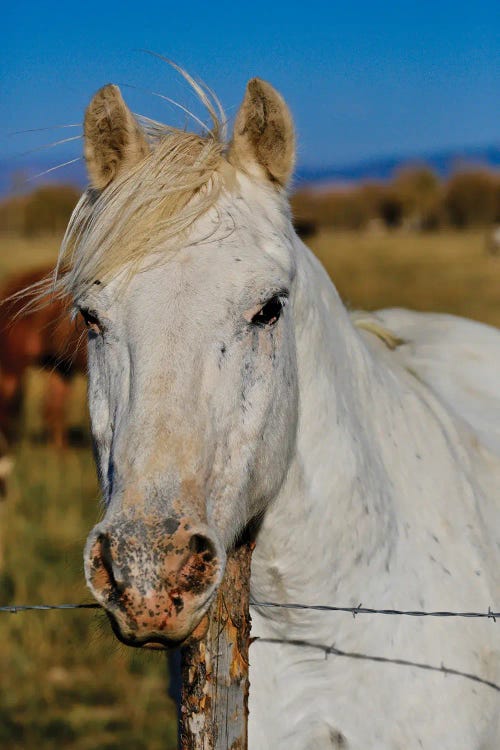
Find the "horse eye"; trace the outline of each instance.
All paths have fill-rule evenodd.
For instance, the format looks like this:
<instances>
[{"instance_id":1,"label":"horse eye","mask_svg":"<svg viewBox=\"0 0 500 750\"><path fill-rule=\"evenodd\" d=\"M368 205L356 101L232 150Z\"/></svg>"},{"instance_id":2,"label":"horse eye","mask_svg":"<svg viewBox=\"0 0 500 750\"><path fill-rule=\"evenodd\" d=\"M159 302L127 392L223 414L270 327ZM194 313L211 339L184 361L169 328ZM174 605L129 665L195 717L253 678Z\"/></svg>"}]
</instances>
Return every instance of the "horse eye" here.
<instances>
[{"instance_id":1,"label":"horse eye","mask_svg":"<svg viewBox=\"0 0 500 750\"><path fill-rule=\"evenodd\" d=\"M92 332L98 334L102 332L102 328L99 320L95 313L89 310L84 308L80 308L80 313L87 329Z\"/></svg>"},{"instance_id":2,"label":"horse eye","mask_svg":"<svg viewBox=\"0 0 500 750\"><path fill-rule=\"evenodd\" d=\"M273 326L278 320L284 306L286 298L282 295L277 295L269 300L253 317L251 320L252 325L265 326Z\"/></svg>"}]
</instances>

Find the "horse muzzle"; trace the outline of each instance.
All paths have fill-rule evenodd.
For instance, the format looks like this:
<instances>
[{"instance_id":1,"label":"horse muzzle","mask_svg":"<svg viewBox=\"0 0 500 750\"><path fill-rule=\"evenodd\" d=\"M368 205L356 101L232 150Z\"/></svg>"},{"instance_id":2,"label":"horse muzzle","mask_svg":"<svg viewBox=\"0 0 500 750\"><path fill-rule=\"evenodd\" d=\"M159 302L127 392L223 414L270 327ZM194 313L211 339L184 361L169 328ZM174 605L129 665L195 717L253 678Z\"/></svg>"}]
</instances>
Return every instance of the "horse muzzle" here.
<instances>
[{"instance_id":1,"label":"horse muzzle","mask_svg":"<svg viewBox=\"0 0 500 750\"><path fill-rule=\"evenodd\" d=\"M139 647L163 648L179 644L192 634L207 611L224 572L225 553L211 529L187 517L172 517L153 523L142 518L119 520L112 523L103 522L95 527L88 538L85 554L85 569L88 586L97 600L107 611L114 631L118 638L127 645Z\"/></svg>"}]
</instances>

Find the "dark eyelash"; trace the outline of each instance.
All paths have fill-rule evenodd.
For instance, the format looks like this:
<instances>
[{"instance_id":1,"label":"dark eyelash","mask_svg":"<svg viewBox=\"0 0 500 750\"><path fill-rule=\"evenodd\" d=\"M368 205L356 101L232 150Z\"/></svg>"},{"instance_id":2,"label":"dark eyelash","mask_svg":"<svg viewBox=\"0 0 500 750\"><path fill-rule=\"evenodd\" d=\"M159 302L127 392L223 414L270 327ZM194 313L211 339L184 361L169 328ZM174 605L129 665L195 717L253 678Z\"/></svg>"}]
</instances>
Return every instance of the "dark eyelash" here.
<instances>
[{"instance_id":1,"label":"dark eyelash","mask_svg":"<svg viewBox=\"0 0 500 750\"><path fill-rule=\"evenodd\" d=\"M98 331L102 331L101 323L95 311L85 308L79 307L78 310L84 321L86 327L91 330Z\"/></svg>"},{"instance_id":2,"label":"dark eyelash","mask_svg":"<svg viewBox=\"0 0 500 750\"><path fill-rule=\"evenodd\" d=\"M252 325L254 325L262 327L275 325L279 319L284 306L286 304L287 298L284 294L280 294L274 296L265 303L262 307L253 317L251 321Z\"/></svg>"}]
</instances>

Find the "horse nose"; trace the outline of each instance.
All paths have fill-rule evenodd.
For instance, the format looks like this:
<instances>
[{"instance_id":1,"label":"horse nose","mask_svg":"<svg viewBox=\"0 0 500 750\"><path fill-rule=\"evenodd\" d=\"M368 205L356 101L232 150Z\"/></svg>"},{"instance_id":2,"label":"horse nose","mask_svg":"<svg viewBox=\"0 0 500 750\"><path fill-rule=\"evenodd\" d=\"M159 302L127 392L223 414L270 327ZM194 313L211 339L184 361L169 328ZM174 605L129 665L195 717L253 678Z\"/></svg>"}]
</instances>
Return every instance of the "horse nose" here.
<instances>
[{"instance_id":1,"label":"horse nose","mask_svg":"<svg viewBox=\"0 0 500 750\"><path fill-rule=\"evenodd\" d=\"M225 555L211 529L188 518L168 518L154 525L140 520L119 522L109 526L98 525L91 533L87 545L85 565L88 585L97 600L107 611L117 635L129 645L142 645L183 640L192 632L208 608L213 594L222 577Z\"/></svg>"}]
</instances>

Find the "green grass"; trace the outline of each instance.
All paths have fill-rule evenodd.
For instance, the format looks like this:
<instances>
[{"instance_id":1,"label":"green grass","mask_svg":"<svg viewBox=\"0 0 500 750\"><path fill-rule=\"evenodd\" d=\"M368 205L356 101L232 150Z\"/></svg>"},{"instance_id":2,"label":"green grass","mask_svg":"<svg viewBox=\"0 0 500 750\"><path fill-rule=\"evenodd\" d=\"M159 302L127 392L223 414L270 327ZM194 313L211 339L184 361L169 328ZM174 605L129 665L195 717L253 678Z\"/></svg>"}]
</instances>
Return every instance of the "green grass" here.
<instances>
[{"instance_id":1,"label":"green grass","mask_svg":"<svg viewBox=\"0 0 500 750\"><path fill-rule=\"evenodd\" d=\"M17 615L0 614L0 746L6 750L68 748L72 750L163 750L175 747L175 719L173 707L166 696L166 663L162 654L146 654L126 649L116 641L102 613L78 611L74 612L30 612ZM27 378L28 396L24 419L24 439L17 449L15 471L7 499L0 503L0 603L52 603L89 601L82 572L82 553L86 535L98 518L98 493L90 448L72 449L60 454L32 439L41 431L40 407L45 375L32 371ZM446 310L500 325L500 259L485 256L482 232L417 235L322 232L309 243L327 267L344 298L354 307L373 308L392 305L406 305L420 309ZM11 273L52 262L56 254L58 238L28 240L4 236L0 238L0 280ZM74 382L72 400L68 407L68 422L75 427L86 427L83 377Z\"/></svg>"}]
</instances>

